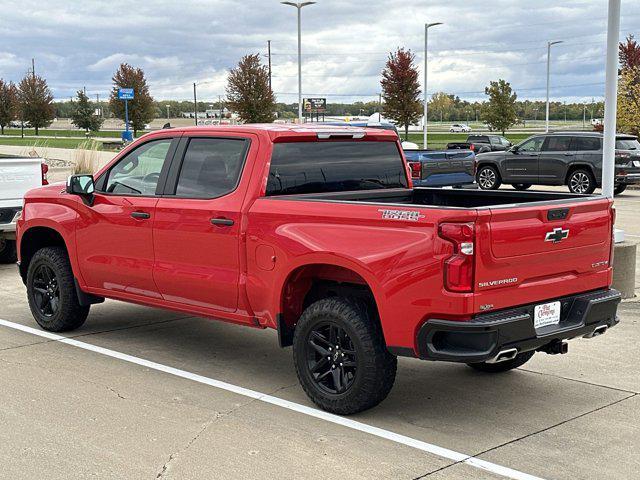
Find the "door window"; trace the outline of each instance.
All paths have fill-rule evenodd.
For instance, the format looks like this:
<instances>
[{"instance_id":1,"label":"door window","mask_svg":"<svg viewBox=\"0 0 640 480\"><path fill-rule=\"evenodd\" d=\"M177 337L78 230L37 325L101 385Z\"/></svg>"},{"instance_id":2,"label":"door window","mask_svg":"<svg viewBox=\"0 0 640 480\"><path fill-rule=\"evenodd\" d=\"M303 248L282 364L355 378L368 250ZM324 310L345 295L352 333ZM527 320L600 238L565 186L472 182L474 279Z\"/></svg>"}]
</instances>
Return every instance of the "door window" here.
<instances>
[{"instance_id":1,"label":"door window","mask_svg":"<svg viewBox=\"0 0 640 480\"><path fill-rule=\"evenodd\" d=\"M600 138L594 137L574 137L574 149L578 151L596 151L600 150L601 146L601 142Z\"/></svg>"},{"instance_id":2,"label":"door window","mask_svg":"<svg viewBox=\"0 0 640 480\"><path fill-rule=\"evenodd\" d=\"M518 150L524 152L540 152L541 148L544 138L542 137L534 137L520 144Z\"/></svg>"},{"instance_id":3,"label":"door window","mask_svg":"<svg viewBox=\"0 0 640 480\"><path fill-rule=\"evenodd\" d=\"M246 139L216 138L194 138L189 141L184 157L178 179L176 190L176 195L184 197L197 198L212 198L219 197L233 191L237 186L249 143Z\"/></svg>"},{"instance_id":4,"label":"door window","mask_svg":"<svg viewBox=\"0 0 640 480\"><path fill-rule=\"evenodd\" d=\"M565 152L570 150L571 138L573 137L567 136L551 136L547 138L544 148L544 151L552 152L563 151Z\"/></svg>"},{"instance_id":5,"label":"door window","mask_svg":"<svg viewBox=\"0 0 640 480\"><path fill-rule=\"evenodd\" d=\"M173 138L167 138L149 142L137 148L124 157L110 169L104 190L108 194L151 196L155 195L162 168Z\"/></svg>"}]
</instances>

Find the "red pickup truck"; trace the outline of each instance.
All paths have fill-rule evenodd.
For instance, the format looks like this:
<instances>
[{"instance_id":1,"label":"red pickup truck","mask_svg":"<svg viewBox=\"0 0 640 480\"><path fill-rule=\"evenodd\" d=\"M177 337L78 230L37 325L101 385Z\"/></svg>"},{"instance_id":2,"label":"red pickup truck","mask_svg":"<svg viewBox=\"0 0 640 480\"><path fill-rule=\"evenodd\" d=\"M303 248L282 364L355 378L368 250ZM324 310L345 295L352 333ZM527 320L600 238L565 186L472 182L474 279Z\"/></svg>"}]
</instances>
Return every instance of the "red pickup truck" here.
<instances>
[{"instance_id":1,"label":"red pickup truck","mask_svg":"<svg viewBox=\"0 0 640 480\"><path fill-rule=\"evenodd\" d=\"M386 398L394 383L398 355L443 361L462 362L487 373L505 371L523 365L535 352L566 353L568 338L597 336L616 324L620 294L610 288L614 212L611 200L598 196L532 192L452 190L413 187L396 133L372 129L264 125L168 129L146 135L127 148L94 176L76 175L63 184L34 189L27 194L18 227L19 271L26 285L29 304L36 322L47 331L66 331L82 326L92 304L109 298L185 312L259 328L276 328L281 346L292 346L297 376L311 400L328 411L346 415L372 407Z\"/></svg>"}]
</instances>

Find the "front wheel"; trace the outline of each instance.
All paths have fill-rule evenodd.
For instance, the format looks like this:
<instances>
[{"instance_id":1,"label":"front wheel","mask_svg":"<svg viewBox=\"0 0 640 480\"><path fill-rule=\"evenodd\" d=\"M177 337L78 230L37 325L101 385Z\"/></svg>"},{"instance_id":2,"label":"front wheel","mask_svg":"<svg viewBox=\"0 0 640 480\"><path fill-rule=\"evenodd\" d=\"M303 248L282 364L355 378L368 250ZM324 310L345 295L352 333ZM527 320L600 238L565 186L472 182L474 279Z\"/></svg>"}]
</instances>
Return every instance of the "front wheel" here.
<instances>
[{"instance_id":1,"label":"front wheel","mask_svg":"<svg viewBox=\"0 0 640 480\"><path fill-rule=\"evenodd\" d=\"M576 194L592 194L596 187L595 179L589 170L582 169L577 169L572 172L569 177L567 183L570 192Z\"/></svg>"},{"instance_id":2,"label":"front wheel","mask_svg":"<svg viewBox=\"0 0 640 480\"><path fill-rule=\"evenodd\" d=\"M514 189L515 189L519 191L524 191L528 189L533 185L531 184L521 183L517 183L512 185Z\"/></svg>"},{"instance_id":3,"label":"front wheel","mask_svg":"<svg viewBox=\"0 0 640 480\"><path fill-rule=\"evenodd\" d=\"M496 373L505 372L520 367L530 360L536 351L530 351L518 354L515 358L501 362L495 363L482 362L478 363L472 363L466 364L476 370L488 373Z\"/></svg>"},{"instance_id":4,"label":"front wheel","mask_svg":"<svg viewBox=\"0 0 640 480\"><path fill-rule=\"evenodd\" d=\"M27 275L27 293L29 305L33 316L37 323L45 330L56 332L70 331L79 327L84 323L88 315L90 306L79 306L72 269L65 249L60 247L47 247L39 250L35 253L29 264Z\"/></svg>"},{"instance_id":5,"label":"front wheel","mask_svg":"<svg viewBox=\"0 0 640 480\"><path fill-rule=\"evenodd\" d=\"M323 410L342 415L353 414L374 407L384 400L394 384L398 359L386 350L380 327L364 302L340 297L333 297L316 301L304 311L295 329L293 343L294 361L298 378L308 397Z\"/></svg>"},{"instance_id":6,"label":"front wheel","mask_svg":"<svg viewBox=\"0 0 640 480\"><path fill-rule=\"evenodd\" d=\"M477 182L481 189L486 190L495 190L499 188L501 184L500 176L497 170L492 166L481 166L477 173Z\"/></svg>"}]
</instances>

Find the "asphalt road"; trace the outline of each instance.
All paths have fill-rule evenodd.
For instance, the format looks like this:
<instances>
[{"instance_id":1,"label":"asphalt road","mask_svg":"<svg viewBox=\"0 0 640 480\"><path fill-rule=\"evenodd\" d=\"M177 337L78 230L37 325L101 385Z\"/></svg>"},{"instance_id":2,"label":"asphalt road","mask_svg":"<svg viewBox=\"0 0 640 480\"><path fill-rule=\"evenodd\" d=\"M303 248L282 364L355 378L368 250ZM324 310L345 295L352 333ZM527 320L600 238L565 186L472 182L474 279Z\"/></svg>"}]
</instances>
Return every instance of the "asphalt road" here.
<instances>
[{"instance_id":1,"label":"asphalt road","mask_svg":"<svg viewBox=\"0 0 640 480\"><path fill-rule=\"evenodd\" d=\"M621 304L621 324L597 339L572 341L568 356L537 355L521 369L502 375L485 375L463 366L401 359L395 388L381 406L345 420L317 413L297 383L290 349L279 350L274 332L251 329L113 301L94 306L85 326L69 335L78 343L43 337L29 313L24 290L14 266L0 266L0 331L0 478L176 478L340 478L449 479L540 478L551 479L638 478L640 462L640 301ZM640 191L618 197L618 224L640 238L636 212L640 207Z\"/></svg>"}]
</instances>

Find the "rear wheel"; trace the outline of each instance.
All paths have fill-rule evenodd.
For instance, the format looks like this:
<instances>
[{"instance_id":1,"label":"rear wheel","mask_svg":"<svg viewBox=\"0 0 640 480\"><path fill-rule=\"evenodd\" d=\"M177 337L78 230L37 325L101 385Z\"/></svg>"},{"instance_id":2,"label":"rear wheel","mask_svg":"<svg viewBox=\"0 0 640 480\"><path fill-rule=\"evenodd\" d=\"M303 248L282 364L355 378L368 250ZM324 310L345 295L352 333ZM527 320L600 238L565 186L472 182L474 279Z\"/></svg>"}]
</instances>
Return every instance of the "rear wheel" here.
<instances>
[{"instance_id":1,"label":"rear wheel","mask_svg":"<svg viewBox=\"0 0 640 480\"><path fill-rule=\"evenodd\" d=\"M338 297L333 297L316 301L304 311L295 329L293 343L294 362L299 380L308 397L322 409L337 414L348 415L374 407L386 398L395 380L397 360L386 348L380 329L364 302Z\"/></svg>"},{"instance_id":2,"label":"rear wheel","mask_svg":"<svg viewBox=\"0 0 640 480\"><path fill-rule=\"evenodd\" d=\"M528 189L533 185L531 184L522 183L518 183L512 185L514 189L518 190L519 191L523 191Z\"/></svg>"},{"instance_id":3,"label":"rear wheel","mask_svg":"<svg viewBox=\"0 0 640 480\"><path fill-rule=\"evenodd\" d=\"M501 184L501 180L498 172L495 167L491 166L481 166L478 171L476 178L477 182L481 189L486 190L494 190L499 188Z\"/></svg>"},{"instance_id":4,"label":"rear wheel","mask_svg":"<svg viewBox=\"0 0 640 480\"><path fill-rule=\"evenodd\" d=\"M530 360L536 351L530 351L528 352L524 352L519 354L513 359L497 363L479 362L481 363L472 363L466 364L476 370L488 373L498 373L508 371L520 367Z\"/></svg>"},{"instance_id":5,"label":"rear wheel","mask_svg":"<svg viewBox=\"0 0 640 480\"><path fill-rule=\"evenodd\" d=\"M29 264L27 276L27 292L29 305L33 316L37 323L45 330L57 332L69 331L80 327L85 321L89 312L90 306L80 306L78 301L73 274L66 251L60 247L47 247L37 251Z\"/></svg>"},{"instance_id":6,"label":"rear wheel","mask_svg":"<svg viewBox=\"0 0 640 480\"><path fill-rule=\"evenodd\" d=\"M0 264L8 264L17 262L16 249L16 240L10 240L0 237Z\"/></svg>"},{"instance_id":7,"label":"rear wheel","mask_svg":"<svg viewBox=\"0 0 640 480\"><path fill-rule=\"evenodd\" d=\"M591 172L585 169L575 169L569 176L567 183L570 192L576 194L592 194L596 187L595 180Z\"/></svg>"},{"instance_id":8,"label":"rear wheel","mask_svg":"<svg viewBox=\"0 0 640 480\"><path fill-rule=\"evenodd\" d=\"M618 195L622 193L626 190L627 186L626 184L619 184L615 186L614 191L614 195Z\"/></svg>"}]
</instances>

